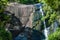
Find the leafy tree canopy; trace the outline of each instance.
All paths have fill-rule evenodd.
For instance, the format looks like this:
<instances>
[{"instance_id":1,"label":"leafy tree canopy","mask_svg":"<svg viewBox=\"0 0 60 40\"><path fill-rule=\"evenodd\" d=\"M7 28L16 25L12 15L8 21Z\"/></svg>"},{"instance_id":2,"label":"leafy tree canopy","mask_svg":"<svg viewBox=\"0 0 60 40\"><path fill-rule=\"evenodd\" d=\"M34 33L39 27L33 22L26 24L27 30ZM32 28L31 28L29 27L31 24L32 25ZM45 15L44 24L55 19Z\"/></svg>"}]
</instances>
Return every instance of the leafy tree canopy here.
<instances>
[{"instance_id":1,"label":"leafy tree canopy","mask_svg":"<svg viewBox=\"0 0 60 40\"><path fill-rule=\"evenodd\" d=\"M7 5L8 1L6 0L0 0L0 40L12 40L11 35L11 33L9 33L5 30L5 26L6 24L9 20L9 16L5 14L4 15L5 8Z\"/></svg>"},{"instance_id":2,"label":"leafy tree canopy","mask_svg":"<svg viewBox=\"0 0 60 40\"><path fill-rule=\"evenodd\" d=\"M39 3L39 0L17 0L20 2L18 3L27 4L32 4Z\"/></svg>"},{"instance_id":3,"label":"leafy tree canopy","mask_svg":"<svg viewBox=\"0 0 60 40\"><path fill-rule=\"evenodd\" d=\"M46 21L46 25L49 26L50 25L58 19L59 19L60 11L60 7L59 9L60 4L60 0L44 0L40 1L42 2L44 6L43 7L44 12L45 16L41 19L44 21L45 20Z\"/></svg>"}]
</instances>

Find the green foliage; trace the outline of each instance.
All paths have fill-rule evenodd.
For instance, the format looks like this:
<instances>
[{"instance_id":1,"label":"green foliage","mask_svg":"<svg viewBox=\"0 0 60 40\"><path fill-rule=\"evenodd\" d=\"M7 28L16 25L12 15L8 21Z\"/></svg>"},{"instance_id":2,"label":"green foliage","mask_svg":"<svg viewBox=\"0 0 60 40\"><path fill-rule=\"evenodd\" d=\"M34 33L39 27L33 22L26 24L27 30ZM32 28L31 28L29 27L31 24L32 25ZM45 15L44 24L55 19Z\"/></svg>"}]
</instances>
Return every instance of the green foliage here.
<instances>
[{"instance_id":1,"label":"green foliage","mask_svg":"<svg viewBox=\"0 0 60 40\"><path fill-rule=\"evenodd\" d=\"M60 0L45 0L46 3L54 9L58 9L58 8L60 5Z\"/></svg>"},{"instance_id":2,"label":"green foliage","mask_svg":"<svg viewBox=\"0 0 60 40\"><path fill-rule=\"evenodd\" d=\"M20 2L18 3L27 4L32 4L39 3L39 0L17 0Z\"/></svg>"},{"instance_id":3,"label":"green foliage","mask_svg":"<svg viewBox=\"0 0 60 40\"><path fill-rule=\"evenodd\" d=\"M5 26L6 24L9 20L10 16L9 16L5 14L4 13L6 5L7 7L7 2L9 1L6 0L0 0L0 40L12 40L12 38L11 33L10 33L5 30Z\"/></svg>"},{"instance_id":4,"label":"green foliage","mask_svg":"<svg viewBox=\"0 0 60 40\"><path fill-rule=\"evenodd\" d=\"M60 40L60 28L54 33L49 35L48 40Z\"/></svg>"},{"instance_id":5,"label":"green foliage","mask_svg":"<svg viewBox=\"0 0 60 40\"><path fill-rule=\"evenodd\" d=\"M45 16L40 19L43 21L45 20L46 21L46 25L47 27L51 25L52 23L56 21L56 20L59 21L57 20L58 18L60 14L59 15L60 11L59 13L60 10L59 9L60 3L59 5L60 1L58 0L50 0L52 1L48 0L44 0L40 1L43 3L43 8Z\"/></svg>"},{"instance_id":6,"label":"green foliage","mask_svg":"<svg viewBox=\"0 0 60 40\"><path fill-rule=\"evenodd\" d=\"M4 7L5 8L7 4L7 0L0 0L0 13L4 11Z\"/></svg>"},{"instance_id":7,"label":"green foliage","mask_svg":"<svg viewBox=\"0 0 60 40\"><path fill-rule=\"evenodd\" d=\"M12 37L10 32L5 31L5 29L4 28L0 28L0 40L12 40Z\"/></svg>"}]
</instances>

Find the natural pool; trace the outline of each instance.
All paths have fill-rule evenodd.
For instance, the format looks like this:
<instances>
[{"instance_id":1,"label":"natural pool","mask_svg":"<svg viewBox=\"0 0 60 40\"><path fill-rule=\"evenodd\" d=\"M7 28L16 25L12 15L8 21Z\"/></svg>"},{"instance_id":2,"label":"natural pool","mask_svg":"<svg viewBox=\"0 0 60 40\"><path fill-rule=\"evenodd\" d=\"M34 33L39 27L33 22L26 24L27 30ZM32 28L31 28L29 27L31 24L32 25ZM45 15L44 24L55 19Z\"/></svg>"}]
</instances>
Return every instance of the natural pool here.
<instances>
[{"instance_id":1,"label":"natural pool","mask_svg":"<svg viewBox=\"0 0 60 40\"><path fill-rule=\"evenodd\" d=\"M44 34L39 32L40 31L35 30L31 30L33 31L29 33L29 29L28 27L25 31L25 32L20 33L18 36L13 39L14 40L44 40L45 38ZM27 32L27 30L28 30L28 31Z\"/></svg>"}]
</instances>

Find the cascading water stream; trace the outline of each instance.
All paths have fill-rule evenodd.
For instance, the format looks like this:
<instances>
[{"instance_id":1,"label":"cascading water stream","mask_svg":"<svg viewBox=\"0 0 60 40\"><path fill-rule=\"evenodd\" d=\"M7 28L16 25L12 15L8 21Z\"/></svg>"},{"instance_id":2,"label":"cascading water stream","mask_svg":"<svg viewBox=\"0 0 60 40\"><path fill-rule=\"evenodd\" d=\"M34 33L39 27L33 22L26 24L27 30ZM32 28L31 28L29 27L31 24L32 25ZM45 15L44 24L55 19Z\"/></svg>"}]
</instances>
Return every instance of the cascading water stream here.
<instances>
[{"instance_id":1,"label":"cascading water stream","mask_svg":"<svg viewBox=\"0 0 60 40\"><path fill-rule=\"evenodd\" d=\"M46 38L43 40L48 40L48 30L47 30L45 21L43 21L44 27L44 34ZM42 4L40 7L40 11L42 14L43 17L44 15L42 8Z\"/></svg>"}]
</instances>

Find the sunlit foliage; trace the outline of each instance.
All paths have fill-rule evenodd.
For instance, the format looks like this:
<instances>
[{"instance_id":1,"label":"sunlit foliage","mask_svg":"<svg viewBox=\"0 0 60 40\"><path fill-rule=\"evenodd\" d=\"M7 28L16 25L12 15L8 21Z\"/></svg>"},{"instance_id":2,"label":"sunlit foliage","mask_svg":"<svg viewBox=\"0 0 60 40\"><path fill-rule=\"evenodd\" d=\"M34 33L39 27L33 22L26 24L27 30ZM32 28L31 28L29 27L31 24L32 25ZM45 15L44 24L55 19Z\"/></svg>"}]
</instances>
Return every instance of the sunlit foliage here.
<instances>
[{"instance_id":1,"label":"sunlit foliage","mask_svg":"<svg viewBox=\"0 0 60 40\"><path fill-rule=\"evenodd\" d=\"M59 5L60 1L58 0L44 0L40 1L43 3L43 8L45 16L41 19L44 21L45 19L46 23L46 26L50 26L53 22L57 21L57 18L58 20L60 13L59 15L60 11L59 13L60 9L59 11L60 7L59 9L60 3Z\"/></svg>"},{"instance_id":2,"label":"sunlit foliage","mask_svg":"<svg viewBox=\"0 0 60 40\"><path fill-rule=\"evenodd\" d=\"M60 40L60 28L54 33L49 35L48 40Z\"/></svg>"}]
</instances>

